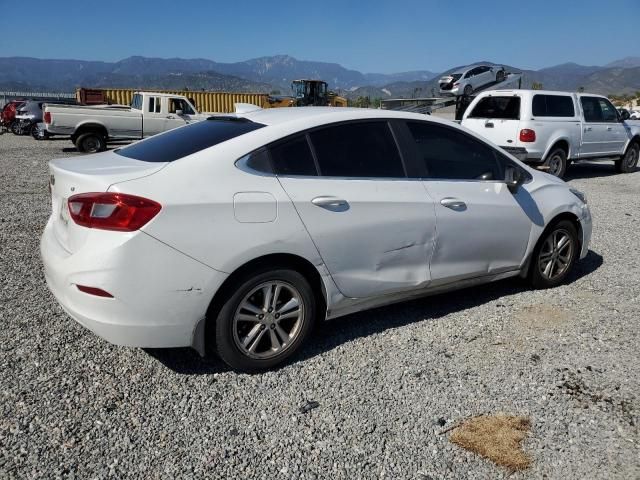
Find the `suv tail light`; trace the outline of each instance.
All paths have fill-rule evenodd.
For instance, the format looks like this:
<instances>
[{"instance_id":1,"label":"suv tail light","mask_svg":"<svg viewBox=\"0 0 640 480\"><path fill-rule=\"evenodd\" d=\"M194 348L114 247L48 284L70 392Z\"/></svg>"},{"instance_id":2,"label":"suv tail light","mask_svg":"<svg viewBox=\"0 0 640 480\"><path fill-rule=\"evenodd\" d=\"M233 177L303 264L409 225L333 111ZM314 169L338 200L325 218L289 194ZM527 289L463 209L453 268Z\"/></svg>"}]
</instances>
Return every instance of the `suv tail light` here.
<instances>
[{"instance_id":1,"label":"suv tail light","mask_svg":"<svg viewBox=\"0 0 640 480\"><path fill-rule=\"evenodd\" d=\"M89 228L130 232L140 229L159 213L162 207L159 203L148 199L127 194L106 192L108 193L85 193L72 196L68 200L69 213L75 224Z\"/></svg>"},{"instance_id":2,"label":"suv tail light","mask_svg":"<svg viewBox=\"0 0 640 480\"><path fill-rule=\"evenodd\" d=\"M46 111L44 114L43 119L45 124L51 124L52 122L51 112Z\"/></svg>"},{"instance_id":3,"label":"suv tail light","mask_svg":"<svg viewBox=\"0 0 640 480\"><path fill-rule=\"evenodd\" d=\"M522 129L520 132L519 136L519 140L522 142L535 142L536 140L536 134L534 130L530 129Z\"/></svg>"}]
</instances>

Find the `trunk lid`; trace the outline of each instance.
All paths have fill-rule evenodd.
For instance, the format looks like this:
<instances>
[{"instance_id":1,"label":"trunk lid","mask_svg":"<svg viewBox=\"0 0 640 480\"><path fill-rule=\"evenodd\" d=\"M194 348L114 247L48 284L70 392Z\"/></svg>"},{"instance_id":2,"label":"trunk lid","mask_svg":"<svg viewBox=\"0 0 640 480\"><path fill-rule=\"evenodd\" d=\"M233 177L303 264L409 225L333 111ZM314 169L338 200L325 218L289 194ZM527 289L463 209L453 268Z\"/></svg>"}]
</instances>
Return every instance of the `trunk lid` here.
<instances>
[{"instance_id":1,"label":"trunk lid","mask_svg":"<svg viewBox=\"0 0 640 480\"><path fill-rule=\"evenodd\" d=\"M164 167L166 163L145 162L121 156L112 151L92 155L51 160L49 164L52 201L52 217L54 233L58 241L68 252L73 253L83 246L89 232L88 228L76 225L70 217L68 209L68 198L76 194L91 192L106 192L110 186L116 183L151 175Z\"/></svg>"}]
</instances>

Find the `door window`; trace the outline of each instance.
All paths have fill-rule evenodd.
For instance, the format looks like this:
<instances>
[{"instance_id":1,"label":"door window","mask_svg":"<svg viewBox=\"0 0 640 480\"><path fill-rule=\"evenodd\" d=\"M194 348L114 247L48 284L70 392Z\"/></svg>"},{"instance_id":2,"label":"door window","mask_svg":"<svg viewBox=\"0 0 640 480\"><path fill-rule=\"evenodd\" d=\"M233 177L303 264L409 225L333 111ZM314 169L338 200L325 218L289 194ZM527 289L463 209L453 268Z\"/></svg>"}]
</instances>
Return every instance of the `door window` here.
<instances>
[{"instance_id":1,"label":"door window","mask_svg":"<svg viewBox=\"0 0 640 480\"><path fill-rule=\"evenodd\" d=\"M186 115L192 115L195 113L186 100L178 98L170 98L169 103L169 113L173 113L175 114L178 110L182 110L182 113Z\"/></svg>"},{"instance_id":2,"label":"door window","mask_svg":"<svg viewBox=\"0 0 640 480\"><path fill-rule=\"evenodd\" d=\"M542 95L538 94L533 96L532 107L533 116L548 117L574 117L575 115L573 100L570 96L562 95Z\"/></svg>"},{"instance_id":3,"label":"door window","mask_svg":"<svg viewBox=\"0 0 640 480\"><path fill-rule=\"evenodd\" d=\"M472 111L468 118L475 118L508 119L518 120L520 117L520 109L521 101L520 97L514 96L489 96L481 99Z\"/></svg>"},{"instance_id":4,"label":"door window","mask_svg":"<svg viewBox=\"0 0 640 480\"><path fill-rule=\"evenodd\" d=\"M419 156L424 163L427 178L434 179L486 180L503 181L504 177L502 164L493 149L465 134L450 128L425 122L407 122L408 127L417 147Z\"/></svg>"},{"instance_id":5,"label":"door window","mask_svg":"<svg viewBox=\"0 0 640 480\"><path fill-rule=\"evenodd\" d=\"M384 122L358 122L342 124L311 131L310 136L316 155L321 176L352 177L370 177L405 178L405 173L401 158L388 123Z\"/></svg>"},{"instance_id":6,"label":"door window","mask_svg":"<svg viewBox=\"0 0 640 480\"><path fill-rule=\"evenodd\" d=\"M598 100L602 113L603 121L606 122L613 123L618 122L618 114L616 108L607 100L603 98L599 98Z\"/></svg>"},{"instance_id":7,"label":"door window","mask_svg":"<svg viewBox=\"0 0 640 480\"><path fill-rule=\"evenodd\" d=\"M270 148L271 157L273 168L276 174L283 175L292 175L317 176L317 171L313 157L307 139L305 135L299 135L276 144Z\"/></svg>"},{"instance_id":8,"label":"door window","mask_svg":"<svg viewBox=\"0 0 640 480\"><path fill-rule=\"evenodd\" d=\"M581 97L581 103L584 114L585 122L603 122L604 120L603 113L600 105L599 98L595 97Z\"/></svg>"}]
</instances>

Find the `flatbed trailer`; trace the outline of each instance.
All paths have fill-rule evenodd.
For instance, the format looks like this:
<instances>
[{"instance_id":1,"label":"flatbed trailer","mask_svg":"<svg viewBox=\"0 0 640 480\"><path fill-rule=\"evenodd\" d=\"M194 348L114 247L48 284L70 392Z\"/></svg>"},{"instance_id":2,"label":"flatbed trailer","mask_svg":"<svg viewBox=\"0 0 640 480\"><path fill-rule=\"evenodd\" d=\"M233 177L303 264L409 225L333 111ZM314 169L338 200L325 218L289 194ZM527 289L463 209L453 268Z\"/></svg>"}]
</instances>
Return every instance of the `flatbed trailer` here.
<instances>
[{"instance_id":1,"label":"flatbed trailer","mask_svg":"<svg viewBox=\"0 0 640 480\"><path fill-rule=\"evenodd\" d=\"M466 109L478 93L489 90L496 90L506 88L521 88L522 80L522 73L518 72L507 72L504 80L500 82L492 82L482 86L473 91L471 95L450 96L440 97L428 97L408 99L387 99L381 101L381 108L384 109L420 113L429 115L438 110L444 108L456 105L455 118L457 121L461 120ZM518 87L513 87L515 83Z\"/></svg>"}]
</instances>

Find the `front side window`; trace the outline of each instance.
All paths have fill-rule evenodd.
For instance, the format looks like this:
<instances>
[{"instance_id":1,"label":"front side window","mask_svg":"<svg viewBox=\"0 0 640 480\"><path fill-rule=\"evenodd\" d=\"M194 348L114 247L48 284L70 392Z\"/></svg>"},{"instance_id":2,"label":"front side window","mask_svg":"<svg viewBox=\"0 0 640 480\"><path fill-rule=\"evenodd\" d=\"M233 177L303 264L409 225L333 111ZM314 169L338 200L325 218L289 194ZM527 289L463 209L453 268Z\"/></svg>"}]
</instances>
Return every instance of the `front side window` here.
<instances>
[{"instance_id":1,"label":"front side window","mask_svg":"<svg viewBox=\"0 0 640 480\"><path fill-rule=\"evenodd\" d=\"M473 109L469 117L470 118L503 119L509 119L518 120L520 117L520 111L521 99L517 96L488 96L481 99Z\"/></svg>"},{"instance_id":2,"label":"front side window","mask_svg":"<svg viewBox=\"0 0 640 480\"><path fill-rule=\"evenodd\" d=\"M303 134L289 138L270 147L272 165L276 174L281 175L292 175L313 176L317 176L317 171L311 150L305 135Z\"/></svg>"},{"instance_id":3,"label":"front side window","mask_svg":"<svg viewBox=\"0 0 640 480\"><path fill-rule=\"evenodd\" d=\"M618 121L618 114L616 109L608 100L601 98L598 99L602 113L603 121L611 123Z\"/></svg>"},{"instance_id":4,"label":"front side window","mask_svg":"<svg viewBox=\"0 0 640 480\"><path fill-rule=\"evenodd\" d=\"M377 122L358 122L341 124L324 128L311 132L310 136L316 155L321 176L382 178L405 178L404 167L389 125L385 120Z\"/></svg>"},{"instance_id":5,"label":"front side window","mask_svg":"<svg viewBox=\"0 0 640 480\"><path fill-rule=\"evenodd\" d=\"M600 105L599 98L595 97L581 97L581 103L584 115L585 121L588 122L603 122L604 120L602 110Z\"/></svg>"},{"instance_id":6,"label":"front side window","mask_svg":"<svg viewBox=\"0 0 640 480\"><path fill-rule=\"evenodd\" d=\"M169 113L177 113L178 110L182 110L182 114L188 115L192 115L195 113L186 100L178 98L169 98Z\"/></svg>"},{"instance_id":7,"label":"front side window","mask_svg":"<svg viewBox=\"0 0 640 480\"><path fill-rule=\"evenodd\" d=\"M463 133L450 128L425 122L409 122L407 125L416 144L420 158L424 163L427 178L436 179L486 180L503 181L504 177L502 166L493 149Z\"/></svg>"},{"instance_id":8,"label":"front side window","mask_svg":"<svg viewBox=\"0 0 640 480\"><path fill-rule=\"evenodd\" d=\"M570 96L562 95L544 95L538 94L533 96L532 107L532 112L533 116L548 117L574 117L575 115L573 100Z\"/></svg>"}]
</instances>

